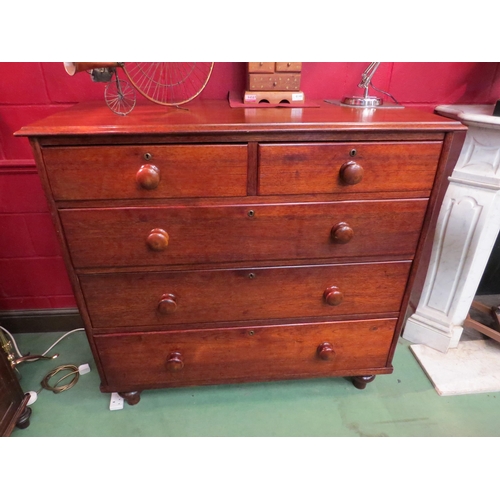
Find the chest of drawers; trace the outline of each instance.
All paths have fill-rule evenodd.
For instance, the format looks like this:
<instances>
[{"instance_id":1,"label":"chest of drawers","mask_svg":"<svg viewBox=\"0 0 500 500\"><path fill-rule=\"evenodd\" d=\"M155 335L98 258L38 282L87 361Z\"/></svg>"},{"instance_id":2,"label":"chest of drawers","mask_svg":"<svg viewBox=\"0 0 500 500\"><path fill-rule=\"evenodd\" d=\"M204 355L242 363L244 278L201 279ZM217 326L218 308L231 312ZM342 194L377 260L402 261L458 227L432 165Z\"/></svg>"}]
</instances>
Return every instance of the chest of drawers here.
<instances>
[{"instance_id":1,"label":"chest of drawers","mask_svg":"<svg viewBox=\"0 0 500 500\"><path fill-rule=\"evenodd\" d=\"M363 110L324 104L317 108L293 109L231 109L225 101L203 101L190 105L189 111L150 105L137 106L128 117L118 117L98 102L79 105L24 128L17 134L29 137L100 378L102 392L120 392L130 405L138 402L144 389L313 377L353 377L354 386L362 388L377 375L392 372L392 358L421 260L443 182L463 138L464 127L455 121L409 109Z\"/></svg>"}]
</instances>

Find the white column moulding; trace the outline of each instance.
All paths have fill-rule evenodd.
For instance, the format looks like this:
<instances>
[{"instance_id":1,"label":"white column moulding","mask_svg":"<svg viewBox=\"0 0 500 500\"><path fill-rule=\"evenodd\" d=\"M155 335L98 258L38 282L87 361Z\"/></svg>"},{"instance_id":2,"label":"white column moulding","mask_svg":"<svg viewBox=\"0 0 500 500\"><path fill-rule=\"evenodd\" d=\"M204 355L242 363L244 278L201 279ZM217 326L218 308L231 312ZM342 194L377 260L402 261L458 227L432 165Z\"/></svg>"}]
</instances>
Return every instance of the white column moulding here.
<instances>
[{"instance_id":1,"label":"white column moulding","mask_svg":"<svg viewBox=\"0 0 500 500\"><path fill-rule=\"evenodd\" d=\"M461 153L450 179L450 184L445 195L437 223L430 262L421 298L414 314L408 318L402 337L416 344L423 344L445 353L451 348L457 347L463 330L463 326L500 229L500 117L492 117L493 105L446 105L435 108L439 114L460 120L469 127Z\"/></svg>"}]
</instances>

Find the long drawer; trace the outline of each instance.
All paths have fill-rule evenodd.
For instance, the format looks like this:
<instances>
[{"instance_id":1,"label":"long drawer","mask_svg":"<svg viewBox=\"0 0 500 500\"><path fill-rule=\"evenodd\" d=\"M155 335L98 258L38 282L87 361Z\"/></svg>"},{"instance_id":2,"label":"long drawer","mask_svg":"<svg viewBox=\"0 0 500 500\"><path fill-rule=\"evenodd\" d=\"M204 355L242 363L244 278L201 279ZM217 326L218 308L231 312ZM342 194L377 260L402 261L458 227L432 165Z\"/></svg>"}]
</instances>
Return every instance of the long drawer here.
<instances>
[{"instance_id":1,"label":"long drawer","mask_svg":"<svg viewBox=\"0 0 500 500\"><path fill-rule=\"evenodd\" d=\"M337 322L314 324L199 330L164 333L147 333L96 335L94 339L103 366L107 384L129 390L151 386L167 386L197 385L226 382L269 380L302 377L324 377L366 369L383 367L387 365L389 351L396 323L395 319Z\"/></svg>"},{"instance_id":2,"label":"long drawer","mask_svg":"<svg viewBox=\"0 0 500 500\"><path fill-rule=\"evenodd\" d=\"M247 145L213 145L115 146L73 147L69 148L61 147L47 148L43 150L43 156L52 193L55 200L153 199L158 198L206 197L223 196L245 196L247 191Z\"/></svg>"},{"instance_id":3,"label":"long drawer","mask_svg":"<svg viewBox=\"0 0 500 500\"><path fill-rule=\"evenodd\" d=\"M345 202L297 204L196 206L98 209L82 209L60 210L60 216L75 268L140 266L254 261L269 260L373 257L393 261L397 256L411 258L414 254L427 204L425 199L410 200Z\"/></svg>"},{"instance_id":4,"label":"long drawer","mask_svg":"<svg viewBox=\"0 0 500 500\"><path fill-rule=\"evenodd\" d=\"M258 192L262 195L330 193L359 193L401 191L431 191L442 146L442 142L426 142L404 143L389 142L377 143L358 143L295 144L259 144L259 169Z\"/></svg>"},{"instance_id":5,"label":"long drawer","mask_svg":"<svg viewBox=\"0 0 500 500\"><path fill-rule=\"evenodd\" d=\"M324 317L344 315L383 313L397 313L400 307L411 263L407 261L388 263L248 268L147 273L124 273L79 275L93 328L146 327L215 322L227 322L305 317Z\"/></svg>"}]
</instances>

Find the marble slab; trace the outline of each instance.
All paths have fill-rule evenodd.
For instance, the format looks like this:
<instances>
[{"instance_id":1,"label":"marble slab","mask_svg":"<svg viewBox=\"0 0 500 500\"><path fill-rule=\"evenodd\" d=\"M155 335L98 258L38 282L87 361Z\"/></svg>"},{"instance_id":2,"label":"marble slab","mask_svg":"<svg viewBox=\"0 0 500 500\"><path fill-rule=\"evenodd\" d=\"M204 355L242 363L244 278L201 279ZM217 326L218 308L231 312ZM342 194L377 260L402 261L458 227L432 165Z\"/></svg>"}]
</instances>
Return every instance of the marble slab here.
<instances>
[{"instance_id":1,"label":"marble slab","mask_svg":"<svg viewBox=\"0 0 500 500\"><path fill-rule=\"evenodd\" d=\"M441 105L436 107L435 111L439 114L446 117L459 120L466 124L479 124L486 127L500 128L500 117L492 115L496 104L456 104L454 105Z\"/></svg>"},{"instance_id":2,"label":"marble slab","mask_svg":"<svg viewBox=\"0 0 500 500\"><path fill-rule=\"evenodd\" d=\"M410 349L433 385L437 393L442 396L446 396L492 392L500 392L500 343L488 339L486 340L473 340L459 342L458 347L451 349L445 354L423 344L411 344Z\"/></svg>"}]
</instances>

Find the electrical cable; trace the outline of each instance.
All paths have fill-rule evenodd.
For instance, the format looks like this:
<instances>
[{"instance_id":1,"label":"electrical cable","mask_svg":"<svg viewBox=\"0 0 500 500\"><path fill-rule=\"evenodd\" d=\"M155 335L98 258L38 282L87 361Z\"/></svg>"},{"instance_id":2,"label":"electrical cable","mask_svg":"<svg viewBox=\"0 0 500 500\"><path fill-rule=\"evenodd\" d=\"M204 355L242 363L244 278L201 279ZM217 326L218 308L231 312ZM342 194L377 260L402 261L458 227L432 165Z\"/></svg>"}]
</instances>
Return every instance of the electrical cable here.
<instances>
[{"instance_id":1,"label":"electrical cable","mask_svg":"<svg viewBox=\"0 0 500 500\"><path fill-rule=\"evenodd\" d=\"M388 96L398 105L400 105L399 103L389 92L385 91L382 90L374 86L372 82L370 82L370 86L375 90Z\"/></svg>"},{"instance_id":2,"label":"electrical cable","mask_svg":"<svg viewBox=\"0 0 500 500\"><path fill-rule=\"evenodd\" d=\"M84 331L84 328L78 328L70 331L61 336L58 340L51 345L42 355L43 357L58 344L62 340L67 336L73 333L80 331ZM12 343L16 353L19 357L23 357L18 347L13 335L6 329L0 325L0 329L8 336ZM26 360L26 362L32 362L37 360Z\"/></svg>"},{"instance_id":3,"label":"electrical cable","mask_svg":"<svg viewBox=\"0 0 500 500\"><path fill-rule=\"evenodd\" d=\"M79 369L76 365L62 365L50 371L44 378L41 382L42 389L37 392L39 394L43 388L57 394L63 392L73 387L78 381L80 376ZM67 370L71 370L71 372L61 377L52 387L49 382L52 377L61 372ZM67 384L62 386L58 386L58 384L72 375L75 377Z\"/></svg>"},{"instance_id":4,"label":"electrical cable","mask_svg":"<svg viewBox=\"0 0 500 500\"><path fill-rule=\"evenodd\" d=\"M77 366L68 364L62 365L52 370L45 376L41 382L41 388L37 391L30 391L32 399L28 403L28 405L33 404L36 400L39 393L44 389L48 390L56 394L63 392L71 388L78 382L80 375L90 372L88 364ZM6 328L0 326L0 330L5 333L9 340L16 355L20 358L26 357L21 353L14 337ZM70 334L80 331L85 331L82 327L67 332L63 335L46 350L41 356L46 356L48 352L52 350L56 345ZM49 381L58 373L69 370L70 372L63 376L52 386ZM64 385L58 385L64 380L73 375L74 377L70 382ZM13 366L20 380L23 378L17 367ZM31 362L36 361L39 359L26 359L22 362ZM54 357L58 357L57 353Z\"/></svg>"},{"instance_id":5,"label":"electrical cable","mask_svg":"<svg viewBox=\"0 0 500 500\"><path fill-rule=\"evenodd\" d=\"M84 329L83 328L80 328L69 331L62 336L53 344L42 354L44 356L63 339L70 334L80 331L84 331Z\"/></svg>"}]
</instances>

